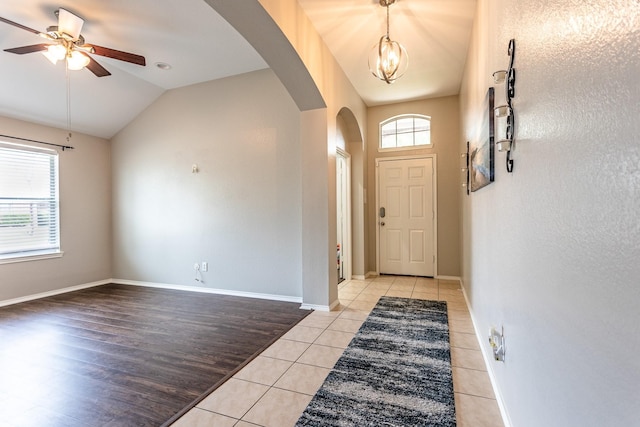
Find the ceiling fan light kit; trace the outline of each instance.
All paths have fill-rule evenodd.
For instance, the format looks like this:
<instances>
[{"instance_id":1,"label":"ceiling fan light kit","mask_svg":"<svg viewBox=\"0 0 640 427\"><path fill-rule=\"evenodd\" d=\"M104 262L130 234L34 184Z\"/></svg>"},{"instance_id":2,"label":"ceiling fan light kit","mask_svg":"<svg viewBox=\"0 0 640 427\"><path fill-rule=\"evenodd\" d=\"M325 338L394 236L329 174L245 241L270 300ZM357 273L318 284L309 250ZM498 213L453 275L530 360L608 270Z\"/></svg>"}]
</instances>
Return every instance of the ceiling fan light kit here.
<instances>
[{"instance_id":1,"label":"ceiling fan light kit","mask_svg":"<svg viewBox=\"0 0 640 427\"><path fill-rule=\"evenodd\" d=\"M379 0L381 6L386 8L386 32L372 48L368 61L369 69L374 76L390 84L402 76L406 71L408 67L408 55L405 48L399 42L391 40L389 33L389 8L397 0Z\"/></svg>"},{"instance_id":2,"label":"ceiling fan light kit","mask_svg":"<svg viewBox=\"0 0 640 427\"><path fill-rule=\"evenodd\" d=\"M90 62L89 57L85 55L78 51L73 50L66 56L67 62L67 67L71 70L80 70L86 67Z\"/></svg>"},{"instance_id":3,"label":"ceiling fan light kit","mask_svg":"<svg viewBox=\"0 0 640 427\"><path fill-rule=\"evenodd\" d=\"M79 70L86 68L98 77L109 76L110 72L92 58L90 54L107 57L139 65L145 66L146 62L143 56L90 44L86 44L81 32L84 22L82 18L63 8L59 8L55 13L58 19L58 26L48 26L46 33L38 31L4 18L0 17L0 21L35 34L47 40L48 43L5 49L6 52L17 54L24 54L36 52L41 52L50 61L54 64L62 60L66 60L66 65L69 70Z\"/></svg>"},{"instance_id":4,"label":"ceiling fan light kit","mask_svg":"<svg viewBox=\"0 0 640 427\"><path fill-rule=\"evenodd\" d=\"M47 50L41 53L51 62L55 65L59 60L64 60L67 55L67 49L63 45L59 44L52 44L47 47Z\"/></svg>"}]
</instances>

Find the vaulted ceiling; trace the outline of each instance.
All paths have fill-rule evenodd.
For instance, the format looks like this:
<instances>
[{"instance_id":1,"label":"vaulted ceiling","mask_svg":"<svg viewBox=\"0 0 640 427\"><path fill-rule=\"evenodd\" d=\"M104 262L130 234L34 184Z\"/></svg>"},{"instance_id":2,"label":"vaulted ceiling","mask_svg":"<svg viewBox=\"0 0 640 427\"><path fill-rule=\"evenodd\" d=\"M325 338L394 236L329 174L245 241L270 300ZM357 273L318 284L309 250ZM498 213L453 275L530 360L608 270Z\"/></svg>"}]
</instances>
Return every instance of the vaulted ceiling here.
<instances>
[{"instance_id":1,"label":"vaulted ceiling","mask_svg":"<svg viewBox=\"0 0 640 427\"><path fill-rule=\"evenodd\" d=\"M166 90L243 73L267 67L266 63L246 41L203 0L179 0L167 1L145 0L128 1L76 0L3 0L0 6L0 16L44 33L49 26L58 24L54 13L60 6L85 19L82 34L87 42L145 56L148 65L143 67L109 58L94 56L97 61L111 72L111 76L98 78L87 70L66 72L63 62L53 65L40 52L20 55L0 51L0 115L61 128L67 127L67 107L71 112L71 130L107 138L113 136ZM398 0L391 8L391 37L401 42L410 54L409 71L392 86L374 78L367 69L367 57L370 49L385 31L385 11L376 0L299 0L300 4L367 105L375 105L406 100L458 94L475 8L475 0ZM28 31L0 22L0 49L43 43L43 39ZM158 69L157 63L171 64L171 70ZM67 104L67 89L71 95Z\"/></svg>"},{"instance_id":2,"label":"vaulted ceiling","mask_svg":"<svg viewBox=\"0 0 640 427\"><path fill-rule=\"evenodd\" d=\"M370 106L423 98L453 95L459 92L464 67L476 8L476 0L397 0L390 8L390 38L399 42L406 48L409 58L409 67L405 75L390 85L375 78L368 70L368 56L373 46L386 32L386 9L379 4L379 0L298 0L300 4L366 104Z\"/></svg>"}]
</instances>

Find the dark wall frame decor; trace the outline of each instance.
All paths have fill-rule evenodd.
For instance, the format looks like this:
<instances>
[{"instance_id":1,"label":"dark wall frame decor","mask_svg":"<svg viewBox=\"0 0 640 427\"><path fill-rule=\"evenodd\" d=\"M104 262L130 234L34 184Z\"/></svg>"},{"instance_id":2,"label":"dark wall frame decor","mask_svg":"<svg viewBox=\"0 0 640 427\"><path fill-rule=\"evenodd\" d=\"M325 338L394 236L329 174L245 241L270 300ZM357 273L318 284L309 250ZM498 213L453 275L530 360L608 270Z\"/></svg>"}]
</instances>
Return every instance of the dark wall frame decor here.
<instances>
[{"instance_id":1,"label":"dark wall frame decor","mask_svg":"<svg viewBox=\"0 0 640 427\"><path fill-rule=\"evenodd\" d=\"M469 195L470 193L470 141L466 141L465 163L465 180L466 194Z\"/></svg>"},{"instance_id":2,"label":"dark wall frame decor","mask_svg":"<svg viewBox=\"0 0 640 427\"><path fill-rule=\"evenodd\" d=\"M469 149L469 188L472 193L488 185L494 181L495 162L494 159L495 154L494 109L494 88L489 87L485 100L485 107L481 127L477 139L471 142Z\"/></svg>"}]
</instances>

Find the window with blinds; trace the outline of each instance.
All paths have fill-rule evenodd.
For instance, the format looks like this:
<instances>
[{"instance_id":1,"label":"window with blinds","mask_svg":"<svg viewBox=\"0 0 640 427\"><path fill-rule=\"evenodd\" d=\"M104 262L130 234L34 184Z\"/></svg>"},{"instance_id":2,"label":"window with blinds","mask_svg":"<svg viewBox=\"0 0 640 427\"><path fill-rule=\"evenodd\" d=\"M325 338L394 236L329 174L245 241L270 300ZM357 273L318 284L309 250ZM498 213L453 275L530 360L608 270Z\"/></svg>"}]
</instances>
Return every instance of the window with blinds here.
<instances>
[{"instance_id":1,"label":"window with blinds","mask_svg":"<svg viewBox=\"0 0 640 427\"><path fill-rule=\"evenodd\" d=\"M60 253L59 224L58 176L58 156L56 151L15 144L0 142L0 261L18 258Z\"/></svg>"},{"instance_id":2,"label":"window with blinds","mask_svg":"<svg viewBox=\"0 0 640 427\"><path fill-rule=\"evenodd\" d=\"M415 115L401 115L389 119L380 123L380 139L379 150L396 150L427 147L431 146L430 122L431 118L427 116Z\"/></svg>"}]
</instances>

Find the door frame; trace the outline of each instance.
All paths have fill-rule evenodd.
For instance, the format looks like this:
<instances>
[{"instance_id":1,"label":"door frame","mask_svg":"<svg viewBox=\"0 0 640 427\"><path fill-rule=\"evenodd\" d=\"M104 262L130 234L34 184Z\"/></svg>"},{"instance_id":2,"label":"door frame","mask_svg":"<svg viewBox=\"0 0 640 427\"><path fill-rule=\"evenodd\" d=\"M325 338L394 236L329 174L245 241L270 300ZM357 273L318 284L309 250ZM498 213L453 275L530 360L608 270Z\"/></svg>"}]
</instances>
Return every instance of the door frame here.
<instances>
[{"instance_id":1,"label":"door frame","mask_svg":"<svg viewBox=\"0 0 640 427\"><path fill-rule=\"evenodd\" d=\"M380 220L379 216L380 206L380 183L379 166L381 162L404 160L432 159L433 169L432 189L433 193L433 214L434 218L433 225L434 228L433 233L434 266L433 264L434 278L438 276L438 253L437 249L438 245L438 237L437 232L438 228L437 185L437 154L426 154L424 155L388 157L380 157L375 159L375 186L376 184L375 195L376 199L375 208L376 240L376 274L380 276Z\"/></svg>"},{"instance_id":2,"label":"door frame","mask_svg":"<svg viewBox=\"0 0 640 427\"><path fill-rule=\"evenodd\" d=\"M344 210L343 214L346 218L344 242L344 247L341 248L343 254L344 264L344 272L345 280L351 280L352 276L352 223L351 212L352 208L351 189L351 155L340 147L336 147L336 156L345 159L345 194L343 198L345 202L346 206L343 206ZM336 205L340 202L336 198ZM335 227L339 227L337 223Z\"/></svg>"}]
</instances>

